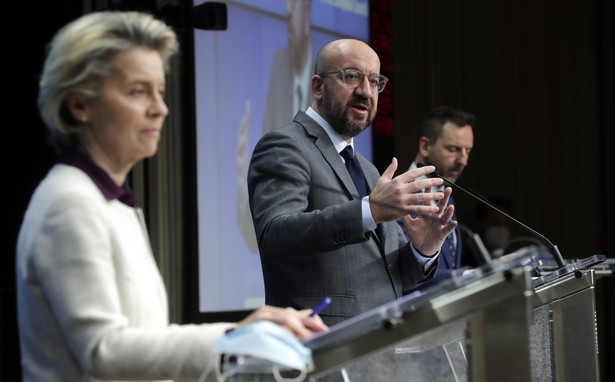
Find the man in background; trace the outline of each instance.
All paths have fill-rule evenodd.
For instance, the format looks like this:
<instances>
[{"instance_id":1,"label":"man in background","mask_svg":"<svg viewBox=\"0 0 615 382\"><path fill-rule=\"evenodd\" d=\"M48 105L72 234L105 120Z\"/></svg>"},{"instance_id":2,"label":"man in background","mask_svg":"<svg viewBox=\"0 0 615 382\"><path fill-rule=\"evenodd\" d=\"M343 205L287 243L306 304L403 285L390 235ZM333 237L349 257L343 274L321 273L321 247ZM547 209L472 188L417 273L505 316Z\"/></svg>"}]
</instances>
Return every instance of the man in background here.
<instances>
[{"instance_id":1,"label":"man in background","mask_svg":"<svg viewBox=\"0 0 615 382\"><path fill-rule=\"evenodd\" d=\"M416 169L418 163L435 166L437 172L450 182L456 182L467 165L474 141L473 130L475 123L475 116L465 111L447 106L440 106L430 111L419 127L418 152L408 171ZM458 226L446 239L442 247L437 271L435 277L427 283L421 284L420 288L428 287L450 277L452 271L459 268L461 264L462 243L460 230ZM455 205L452 196L449 200L449 205ZM453 215L453 221L457 216Z\"/></svg>"}]
</instances>

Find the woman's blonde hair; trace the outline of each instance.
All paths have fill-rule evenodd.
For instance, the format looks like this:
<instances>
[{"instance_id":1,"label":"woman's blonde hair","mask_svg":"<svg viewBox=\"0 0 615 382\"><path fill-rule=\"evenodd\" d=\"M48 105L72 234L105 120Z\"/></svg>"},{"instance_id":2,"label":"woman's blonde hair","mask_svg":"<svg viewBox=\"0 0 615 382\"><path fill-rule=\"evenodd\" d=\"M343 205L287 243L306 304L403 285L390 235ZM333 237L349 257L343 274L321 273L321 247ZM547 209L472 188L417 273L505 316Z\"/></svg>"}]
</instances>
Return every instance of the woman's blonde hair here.
<instances>
[{"instance_id":1,"label":"woman's blonde hair","mask_svg":"<svg viewBox=\"0 0 615 382\"><path fill-rule=\"evenodd\" d=\"M172 29L164 23L147 14L135 12L125 12L109 11L88 14L76 19L59 30L51 41L41 76L39 86L38 106L43 120L50 132L50 139L58 151L78 145L78 123L68 110L65 104L66 96L75 92L94 98L98 96L104 81L112 72L115 59L121 54L136 48L146 48L156 51L160 54L166 69L170 57L178 51L178 44L176 36Z\"/></svg>"}]
</instances>

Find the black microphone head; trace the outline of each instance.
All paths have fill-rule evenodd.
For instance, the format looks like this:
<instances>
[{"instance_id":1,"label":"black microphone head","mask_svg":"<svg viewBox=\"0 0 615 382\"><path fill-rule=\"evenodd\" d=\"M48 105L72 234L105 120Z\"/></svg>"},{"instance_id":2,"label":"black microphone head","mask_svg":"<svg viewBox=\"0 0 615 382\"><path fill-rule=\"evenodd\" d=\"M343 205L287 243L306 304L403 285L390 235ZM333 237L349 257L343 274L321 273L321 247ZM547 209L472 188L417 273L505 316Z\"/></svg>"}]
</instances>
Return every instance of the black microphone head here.
<instances>
[{"instance_id":1,"label":"black microphone head","mask_svg":"<svg viewBox=\"0 0 615 382\"><path fill-rule=\"evenodd\" d=\"M436 170L435 169L432 173L426 174L426 176L432 178L437 177L442 178ZM417 162L419 163L416 163L417 168L420 168L425 166L426 165L421 162Z\"/></svg>"}]
</instances>

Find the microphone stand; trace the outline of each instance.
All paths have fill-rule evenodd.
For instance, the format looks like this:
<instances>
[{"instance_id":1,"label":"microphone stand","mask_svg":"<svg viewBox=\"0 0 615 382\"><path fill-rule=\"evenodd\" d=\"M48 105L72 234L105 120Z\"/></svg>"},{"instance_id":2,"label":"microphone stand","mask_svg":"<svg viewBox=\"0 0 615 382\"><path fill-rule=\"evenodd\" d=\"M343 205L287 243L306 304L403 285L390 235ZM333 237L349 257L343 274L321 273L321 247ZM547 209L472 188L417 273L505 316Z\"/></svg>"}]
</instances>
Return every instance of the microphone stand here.
<instances>
[{"instance_id":1,"label":"microphone stand","mask_svg":"<svg viewBox=\"0 0 615 382\"><path fill-rule=\"evenodd\" d=\"M555 245L543 235L501 210L486 200L460 186L459 186L443 177L438 172L434 170L435 171L427 176L432 177L437 177L443 180L448 185L457 190L462 191L480 202L485 204L523 228L541 239L553 250L553 256L559 268L563 268L565 266L565 262L557 246ZM423 167L424 163L417 163L417 167Z\"/></svg>"}]
</instances>

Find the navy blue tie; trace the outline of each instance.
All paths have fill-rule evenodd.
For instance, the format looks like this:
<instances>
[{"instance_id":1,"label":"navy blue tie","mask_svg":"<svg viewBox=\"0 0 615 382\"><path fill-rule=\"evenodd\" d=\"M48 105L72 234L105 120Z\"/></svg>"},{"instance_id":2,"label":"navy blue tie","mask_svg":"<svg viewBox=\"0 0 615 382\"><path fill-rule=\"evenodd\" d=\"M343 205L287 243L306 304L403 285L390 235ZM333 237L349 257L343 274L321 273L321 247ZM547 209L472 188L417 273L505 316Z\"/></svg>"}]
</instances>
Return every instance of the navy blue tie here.
<instances>
[{"instance_id":1,"label":"navy blue tie","mask_svg":"<svg viewBox=\"0 0 615 382\"><path fill-rule=\"evenodd\" d=\"M457 247L460 243L457 243L457 229L447 236L442 246L441 250L442 254L441 254L446 261L439 263L444 268L453 269L457 269L457 260L456 256L457 252ZM454 205L453 197L449 197L448 205ZM452 220L456 220L456 217L454 213Z\"/></svg>"},{"instance_id":2,"label":"navy blue tie","mask_svg":"<svg viewBox=\"0 0 615 382\"><path fill-rule=\"evenodd\" d=\"M345 165L353 181L358 192L360 197L363 197L367 195L367 190L366 181L362 170L358 161L354 155L352 146L348 145L341 151L340 155L345 159Z\"/></svg>"}]
</instances>

